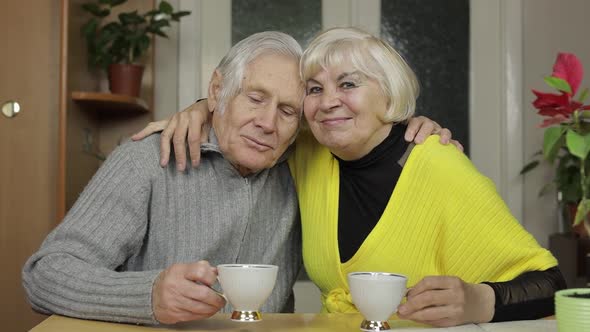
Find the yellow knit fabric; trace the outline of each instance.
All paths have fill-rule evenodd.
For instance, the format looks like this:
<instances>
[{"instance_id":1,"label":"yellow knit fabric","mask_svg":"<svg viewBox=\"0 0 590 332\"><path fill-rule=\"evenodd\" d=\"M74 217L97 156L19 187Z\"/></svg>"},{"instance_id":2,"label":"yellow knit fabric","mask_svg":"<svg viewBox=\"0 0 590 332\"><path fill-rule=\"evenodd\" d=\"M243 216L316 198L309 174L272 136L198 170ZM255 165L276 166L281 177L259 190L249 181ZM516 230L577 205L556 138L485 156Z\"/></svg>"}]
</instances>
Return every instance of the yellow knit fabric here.
<instances>
[{"instance_id":1,"label":"yellow knit fabric","mask_svg":"<svg viewBox=\"0 0 590 332\"><path fill-rule=\"evenodd\" d=\"M328 149L319 145L309 133L301 133L297 141L295 153L288 162L297 187L302 221L303 253L305 267L311 279L322 290L323 312L349 312L357 310L349 300L347 274L354 271L378 271L399 273L408 276L408 288L427 275L446 275L457 276L470 283L510 280L526 271L547 269L557 265L555 258L539 244L515 219L496 191L492 182L478 172L467 157L453 146L442 146L437 135L430 136L424 144L415 146L406 163L382 217L354 256L344 264L340 262L337 233L338 225L339 165Z\"/></svg>"}]
</instances>

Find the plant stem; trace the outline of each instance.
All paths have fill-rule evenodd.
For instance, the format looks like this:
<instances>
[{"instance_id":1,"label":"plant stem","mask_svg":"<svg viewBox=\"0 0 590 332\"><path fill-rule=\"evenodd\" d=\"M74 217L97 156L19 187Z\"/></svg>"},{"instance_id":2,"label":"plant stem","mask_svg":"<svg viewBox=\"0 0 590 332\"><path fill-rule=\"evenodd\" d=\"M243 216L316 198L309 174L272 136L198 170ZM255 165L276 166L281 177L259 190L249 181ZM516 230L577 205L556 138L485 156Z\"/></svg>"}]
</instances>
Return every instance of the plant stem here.
<instances>
[{"instance_id":1,"label":"plant stem","mask_svg":"<svg viewBox=\"0 0 590 332\"><path fill-rule=\"evenodd\" d=\"M586 225L588 221L588 211L586 211L587 202L588 198L588 189L586 183L585 160L587 158L580 158L580 182L582 191L583 213L583 218L582 222ZM573 113L574 117L574 128L582 135L582 128L578 109Z\"/></svg>"},{"instance_id":2,"label":"plant stem","mask_svg":"<svg viewBox=\"0 0 590 332\"><path fill-rule=\"evenodd\" d=\"M133 51L134 49L133 45L132 45L129 50L128 64L132 64L133 60L133 54L134 56L133 52L135 51Z\"/></svg>"}]
</instances>

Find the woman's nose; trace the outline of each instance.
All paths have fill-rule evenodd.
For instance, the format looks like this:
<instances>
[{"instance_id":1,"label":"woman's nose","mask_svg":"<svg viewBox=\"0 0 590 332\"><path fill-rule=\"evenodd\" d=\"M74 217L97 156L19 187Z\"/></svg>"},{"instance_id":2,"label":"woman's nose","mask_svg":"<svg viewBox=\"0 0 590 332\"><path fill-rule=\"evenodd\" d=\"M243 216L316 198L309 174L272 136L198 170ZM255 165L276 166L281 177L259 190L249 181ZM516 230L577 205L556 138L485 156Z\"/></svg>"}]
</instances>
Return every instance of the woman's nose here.
<instances>
[{"instance_id":1,"label":"woman's nose","mask_svg":"<svg viewBox=\"0 0 590 332\"><path fill-rule=\"evenodd\" d=\"M340 106L342 105L340 98L339 93L336 91L325 90L321 98L321 102L320 105L322 110L328 111Z\"/></svg>"}]
</instances>

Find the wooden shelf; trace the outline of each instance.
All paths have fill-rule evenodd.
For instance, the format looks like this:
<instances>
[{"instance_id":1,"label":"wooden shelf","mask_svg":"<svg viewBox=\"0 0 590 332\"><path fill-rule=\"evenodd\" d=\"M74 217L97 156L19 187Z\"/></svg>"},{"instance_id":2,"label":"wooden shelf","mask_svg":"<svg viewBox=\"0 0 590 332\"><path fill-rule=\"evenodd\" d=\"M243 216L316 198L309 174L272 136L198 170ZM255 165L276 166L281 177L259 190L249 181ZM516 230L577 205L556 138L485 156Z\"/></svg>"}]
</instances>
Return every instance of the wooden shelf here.
<instances>
[{"instance_id":1,"label":"wooden shelf","mask_svg":"<svg viewBox=\"0 0 590 332\"><path fill-rule=\"evenodd\" d=\"M147 104L143 99L125 95L106 93L95 92L73 91L71 95L72 99L90 109L102 112L133 113L148 113L149 109Z\"/></svg>"}]
</instances>

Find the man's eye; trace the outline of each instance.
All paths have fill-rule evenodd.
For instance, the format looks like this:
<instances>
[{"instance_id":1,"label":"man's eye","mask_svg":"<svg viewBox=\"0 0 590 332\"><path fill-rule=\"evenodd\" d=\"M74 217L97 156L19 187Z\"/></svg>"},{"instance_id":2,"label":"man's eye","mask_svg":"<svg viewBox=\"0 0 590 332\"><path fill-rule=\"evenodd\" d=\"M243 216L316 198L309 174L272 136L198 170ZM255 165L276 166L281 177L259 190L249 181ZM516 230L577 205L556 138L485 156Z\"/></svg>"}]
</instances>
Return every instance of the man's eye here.
<instances>
[{"instance_id":1,"label":"man's eye","mask_svg":"<svg viewBox=\"0 0 590 332\"><path fill-rule=\"evenodd\" d=\"M356 84L353 82L342 82L340 85L341 88L346 88L344 89L352 88L356 87Z\"/></svg>"},{"instance_id":2,"label":"man's eye","mask_svg":"<svg viewBox=\"0 0 590 332\"><path fill-rule=\"evenodd\" d=\"M251 101L255 103L260 103L262 102L262 98L258 96L250 96L252 95L248 96L250 100Z\"/></svg>"},{"instance_id":3,"label":"man's eye","mask_svg":"<svg viewBox=\"0 0 590 332\"><path fill-rule=\"evenodd\" d=\"M296 114L296 112L293 108L289 107L282 107L280 109L282 113L288 116L291 116Z\"/></svg>"},{"instance_id":4,"label":"man's eye","mask_svg":"<svg viewBox=\"0 0 590 332\"><path fill-rule=\"evenodd\" d=\"M310 94L320 93L322 91L321 87L317 86L313 86L309 88L308 89L307 93Z\"/></svg>"}]
</instances>

